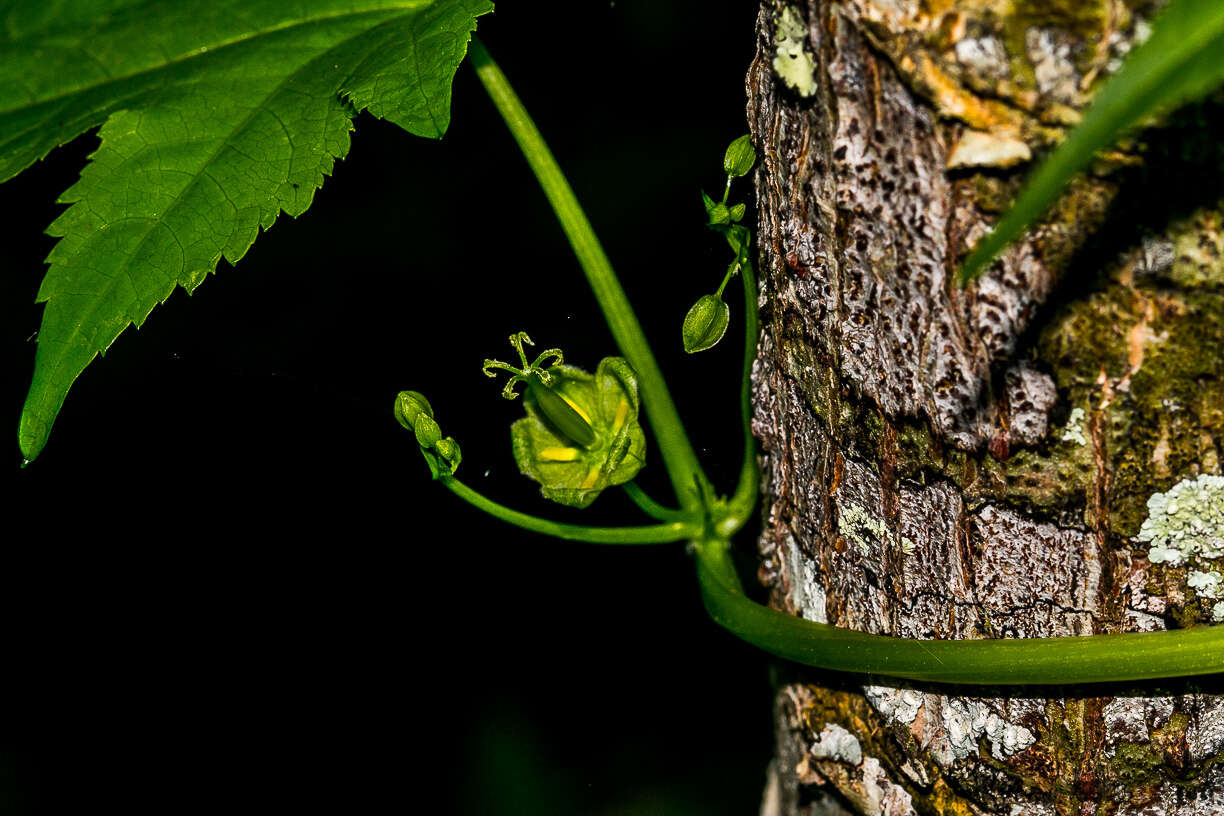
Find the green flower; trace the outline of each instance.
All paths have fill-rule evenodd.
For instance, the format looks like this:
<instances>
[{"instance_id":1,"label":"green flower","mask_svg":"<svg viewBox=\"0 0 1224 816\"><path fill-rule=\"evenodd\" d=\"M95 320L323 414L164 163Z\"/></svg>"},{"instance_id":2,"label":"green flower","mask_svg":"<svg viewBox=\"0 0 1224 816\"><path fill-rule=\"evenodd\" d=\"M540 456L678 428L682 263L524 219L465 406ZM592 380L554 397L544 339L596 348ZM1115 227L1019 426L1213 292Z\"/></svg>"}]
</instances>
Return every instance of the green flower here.
<instances>
[{"instance_id":1,"label":"green flower","mask_svg":"<svg viewBox=\"0 0 1224 816\"><path fill-rule=\"evenodd\" d=\"M512 425L513 454L522 473L540 483L542 496L567 506L587 507L605 488L631 481L645 462L645 436L638 419L640 405L636 375L623 357L609 357L602 360L593 375L581 369L564 365L553 365L548 370L552 380L547 397L535 388L527 389L524 399L527 416ZM594 439L585 445L579 444L548 418L550 413L542 409L542 398L558 397L583 419L593 432Z\"/></svg>"}]
</instances>

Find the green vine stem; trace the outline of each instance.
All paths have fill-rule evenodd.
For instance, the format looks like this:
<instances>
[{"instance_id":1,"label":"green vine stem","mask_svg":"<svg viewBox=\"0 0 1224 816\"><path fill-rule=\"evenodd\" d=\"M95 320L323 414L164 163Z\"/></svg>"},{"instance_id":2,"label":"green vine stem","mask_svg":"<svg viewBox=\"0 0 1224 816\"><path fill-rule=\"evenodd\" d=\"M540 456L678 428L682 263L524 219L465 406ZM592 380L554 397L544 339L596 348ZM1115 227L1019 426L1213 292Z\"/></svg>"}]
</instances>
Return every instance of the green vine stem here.
<instances>
[{"instance_id":1,"label":"green vine stem","mask_svg":"<svg viewBox=\"0 0 1224 816\"><path fill-rule=\"evenodd\" d=\"M708 483L685 431L660 370L633 310L584 212L537 128L505 77L477 37L472 38L469 55L476 73L520 148L556 214L585 274L619 348L637 374L643 394L644 406L678 500L686 511L701 507L701 497L691 489L695 479L702 484Z\"/></svg>"},{"instance_id":2,"label":"green vine stem","mask_svg":"<svg viewBox=\"0 0 1224 816\"><path fill-rule=\"evenodd\" d=\"M595 527L563 523L542 518L511 509L490 499L453 477L444 477L439 480L453 493L475 507L505 522L530 531L573 541L607 544L623 544L627 545L667 543L690 539L700 534L700 528L692 523L679 521L636 527Z\"/></svg>"},{"instance_id":3,"label":"green vine stem","mask_svg":"<svg viewBox=\"0 0 1224 816\"><path fill-rule=\"evenodd\" d=\"M700 515L673 508L665 507L651 497L635 482L631 481L621 485L626 494L643 512L651 517L661 521L692 521L700 519Z\"/></svg>"},{"instance_id":4,"label":"green vine stem","mask_svg":"<svg viewBox=\"0 0 1224 816\"><path fill-rule=\"evenodd\" d=\"M729 537L743 527L751 515L758 499L760 478L756 456L756 442L751 429L752 406L751 401L751 376L753 363L756 356L759 329L758 296L754 267L750 259L741 265L740 274L743 285L745 308L745 338L741 385L741 414L743 441L743 456L741 470L736 489L728 503L727 516L720 522L716 531L720 536Z\"/></svg>"},{"instance_id":5,"label":"green vine stem","mask_svg":"<svg viewBox=\"0 0 1224 816\"><path fill-rule=\"evenodd\" d=\"M922 681L980 685L1067 685L1098 682L1143 680L1224 672L1224 626L1204 626L1174 631L1049 638L971 640L919 640L868 634L795 617L755 603L745 596L723 540L702 541L697 550L699 578L705 605L712 618L737 636L777 656L814 667Z\"/></svg>"}]
</instances>

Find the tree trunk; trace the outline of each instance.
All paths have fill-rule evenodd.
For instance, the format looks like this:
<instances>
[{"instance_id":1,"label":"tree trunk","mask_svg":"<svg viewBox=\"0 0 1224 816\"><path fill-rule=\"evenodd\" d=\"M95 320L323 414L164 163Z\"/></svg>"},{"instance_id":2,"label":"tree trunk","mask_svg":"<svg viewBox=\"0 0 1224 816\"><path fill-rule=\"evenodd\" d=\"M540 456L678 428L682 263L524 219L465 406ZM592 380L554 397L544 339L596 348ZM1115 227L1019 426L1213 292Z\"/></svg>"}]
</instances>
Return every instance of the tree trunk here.
<instances>
[{"instance_id":1,"label":"tree trunk","mask_svg":"<svg viewBox=\"0 0 1224 816\"><path fill-rule=\"evenodd\" d=\"M1037 228L967 290L953 283L955 267L1015 192L1032 159L1057 141L1154 15L1156 4L1124 0L849 0L791 5L764 0L758 22L758 51L748 77L750 126L762 160L757 176L764 332L754 375L755 428L764 449L765 496L760 575L778 609L838 626L913 638L1048 637L1177 627L1224 618L1220 543L1220 448L1224 426L1224 238L1220 149L1208 137L1204 121L1220 123L1220 105L1200 105L1102 156ZM989 689L906 685L786 668L776 694L777 748L763 814L1224 814L1224 703L1219 678L1128 687ZM1207 524L1178 539L1163 527L1192 516ZM1197 532L1205 542L1195 558L1184 546ZM1191 497L1208 503L1182 517Z\"/></svg>"}]
</instances>

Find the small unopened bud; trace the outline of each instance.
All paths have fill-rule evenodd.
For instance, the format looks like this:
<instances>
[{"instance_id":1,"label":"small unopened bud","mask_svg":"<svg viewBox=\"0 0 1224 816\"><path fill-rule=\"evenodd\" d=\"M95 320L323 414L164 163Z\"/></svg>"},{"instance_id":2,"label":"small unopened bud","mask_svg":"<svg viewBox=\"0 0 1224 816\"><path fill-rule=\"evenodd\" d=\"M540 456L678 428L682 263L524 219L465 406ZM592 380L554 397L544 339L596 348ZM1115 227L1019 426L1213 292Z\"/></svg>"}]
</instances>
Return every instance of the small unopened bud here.
<instances>
[{"instance_id":1,"label":"small unopened bud","mask_svg":"<svg viewBox=\"0 0 1224 816\"><path fill-rule=\"evenodd\" d=\"M731 221L737 222L741 221L745 214L746 210L746 205L743 203L739 203L729 208L729 214Z\"/></svg>"},{"instance_id":2,"label":"small unopened bud","mask_svg":"<svg viewBox=\"0 0 1224 816\"><path fill-rule=\"evenodd\" d=\"M454 474L462 460L461 452L458 445L452 437L447 437L437 442L434 449L441 458L446 461L449 466L451 474Z\"/></svg>"},{"instance_id":3,"label":"small unopened bud","mask_svg":"<svg viewBox=\"0 0 1224 816\"><path fill-rule=\"evenodd\" d=\"M756 154L751 142L751 135L745 134L732 142L728 147L725 154L723 167L726 174L733 177L741 177L750 172L756 160Z\"/></svg>"},{"instance_id":4,"label":"small unopened bud","mask_svg":"<svg viewBox=\"0 0 1224 816\"><path fill-rule=\"evenodd\" d=\"M406 429L414 430L418 415L423 413L428 417L433 417L433 410L427 399L420 392L410 391L403 391L398 394L395 401L394 412L397 419Z\"/></svg>"},{"instance_id":5,"label":"small unopened bud","mask_svg":"<svg viewBox=\"0 0 1224 816\"><path fill-rule=\"evenodd\" d=\"M732 219L731 211L723 203L716 203L713 207L708 210L708 226L729 224Z\"/></svg>"},{"instance_id":6,"label":"small unopened bud","mask_svg":"<svg viewBox=\"0 0 1224 816\"><path fill-rule=\"evenodd\" d=\"M418 444L423 448L430 449L442 439L440 428L434 419L422 412L417 414L415 424L413 428Z\"/></svg>"},{"instance_id":7,"label":"small unopened bud","mask_svg":"<svg viewBox=\"0 0 1224 816\"><path fill-rule=\"evenodd\" d=\"M687 353L694 353L711 348L719 342L725 333L729 322L729 307L716 294L702 295L688 312L683 322L682 335L684 348Z\"/></svg>"},{"instance_id":8,"label":"small unopened bud","mask_svg":"<svg viewBox=\"0 0 1224 816\"><path fill-rule=\"evenodd\" d=\"M730 211L725 204L714 200L703 191L701 193L708 220L707 226L720 225L725 225L730 223L731 218Z\"/></svg>"}]
</instances>

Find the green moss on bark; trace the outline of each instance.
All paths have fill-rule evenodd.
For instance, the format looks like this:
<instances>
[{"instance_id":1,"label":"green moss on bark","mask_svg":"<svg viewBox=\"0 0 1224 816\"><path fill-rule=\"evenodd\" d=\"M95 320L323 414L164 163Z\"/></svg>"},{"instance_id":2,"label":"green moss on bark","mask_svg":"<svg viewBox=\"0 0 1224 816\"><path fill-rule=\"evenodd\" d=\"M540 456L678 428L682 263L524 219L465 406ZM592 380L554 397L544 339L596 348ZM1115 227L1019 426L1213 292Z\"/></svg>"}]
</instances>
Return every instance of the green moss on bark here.
<instances>
[{"instance_id":1,"label":"green moss on bark","mask_svg":"<svg viewBox=\"0 0 1224 816\"><path fill-rule=\"evenodd\" d=\"M1162 757L1157 754L1149 744L1125 743L1119 746L1116 753L1110 764L1110 769L1114 776L1130 788L1158 781L1161 769L1164 763Z\"/></svg>"}]
</instances>

